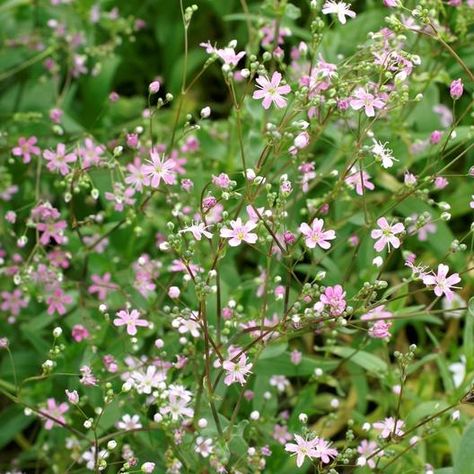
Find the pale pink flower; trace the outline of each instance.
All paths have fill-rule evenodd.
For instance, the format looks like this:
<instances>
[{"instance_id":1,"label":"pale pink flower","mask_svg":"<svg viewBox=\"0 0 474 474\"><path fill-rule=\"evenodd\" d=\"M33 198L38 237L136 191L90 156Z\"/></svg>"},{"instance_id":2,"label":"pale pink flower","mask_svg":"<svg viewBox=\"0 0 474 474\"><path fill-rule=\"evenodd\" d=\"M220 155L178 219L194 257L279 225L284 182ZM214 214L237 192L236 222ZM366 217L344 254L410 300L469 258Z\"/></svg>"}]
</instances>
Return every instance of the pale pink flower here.
<instances>
[{"instance_id":1,"label":"pale pink flower","mask_svg":"<svg viewBox=\"0 0 474 474\"><path fill-rule=\"evenodd\" d=\"M215 52L224 62L226 64L233 66L237 66L237 65L241 58L245 56L245 51L244 51L237 53L235 52L234 48L226 47L227 48L220 49L216 49Z\"/></svg>"},{"instance_id":2,"label":"pale pink flower","mask_svg":"<svg viewBox=\"0 0 474 474\"><path fill-rule=\"evenodd\" d=\"M150 183L150 179L146 175L145 170L145 166L138 157L135 157L133 163L128 164L127 167L128 173L125 178L125 183L132 186L138 191L142 191L144 186L148 186Z\"/></svg>"},{"instance_id":3,"label":"pale pink flower","mask_svg":"<svg viewBox=\"0 0 474 474\"><path fill-rule=\"evenodd\" d=\"M47 415L50 417L43 417L45 421L45 425L44 426L46 430L51 430L55 426L61 426L61 424L65 424L65 419L63 415L65 413L69 410L69 405L64 402L58 405L55 399L49 398L47 402L46 408L40 410L39 413Z\"/></svg>"},{"instance_id":4,"label":"pale pink flower","mask_svg":"<svg viewBox=\"0 0 474 474\"><path fill-rule=\"evenodd\" d=\"M369 328L368 333L370 337L381 339L385 339L391 336L389 330L392 325L392 321L387 321L379 320L372 324Z\"/></svg>"},{"instance_id":5,"label":"pale pink flower","mask_svg":"<svg viewBox=\"0 0 474 474\"><path fill-rule=\"evenodd\" d=\"M322 9L322 13L326 15L329 14L336 14L340 23L345 25L346 21L346 16L352 18L356 17L356 13L350 9L351 5L344 2L337 2L330 0L324 4Z\"/></svg>"},{"instance_id":6,"label":"pale pink flower","mask_svg":"<svg viewBox=\"0 0 474 474\"><path fill-rule=\"evenodd\" d=\"M449 266L442 264L438 264L437 274L427 274L423 275L422 280L425 285L430 286L434 285L434 291L435 295L439 297L444 294L449 302L453 299L454 293L450 288L461 281L461 279L458 273L455 273L449 276L447 276L449 270Z\"/></svg>"},{"instance_id":7,"label":"pale pink flower","mask_svg":"<svg viewBox=\"0 0 474 474\"><path fill-rule=\"evenodd\" d=\"M52 295L48 296L47 301L48 306L47 311L48 315L53 315L56 311L60 315L64 315L66 312L66 304L72 304L72 297L63 292L62 288L56 288Z\"/></svg>"},{"instance_id":8,"label":"pale pink flower","mask_svg":"<svg viewBox=\"0 0 474 474\"><path fill-rule=\"evenodd\" d=\"M373 427L378 431L379 431L382 438L386 438L390 437L393 433L398 436L401 436L405 433L402 429L405 425L404 421L400 420L395 420L392 416L381 421L373 423Z\"/></svg>"},{"instance_id":9,"label":"pale pink flower","mask_svg":"<svg viewBox=\"0 0 474 474\"><path fill-rule=\"evenodd\" d=\"M264 109L269 109L269 108L273 102L277 108L282 108L286 106L287 101L283 96L292 91L289 85L280 85L282 76L279 72L275 71L272 76L271 81L265 76L260 76L256 79L259 89L254 92L253 97L255 99L263 99L262 105Z\"/></svg>"},{"instance_id":10,"label":"pale pink flower","mask_svg":"<svg viewBox=\"0 0 474 474\"><path fill-rule=\"evenodd\" d=\"M363 466L367 465L371 469L375 468L376 464L375 457L376 456L380 457L383 456L383 451L377 452L378 448L378 444L374 441L362 440L357 449L357 451L360 455L357 461L357 466ZM372 457L373 453L376 455Z\"/></svg>"},{"instance_id":11,"label":"pale pink flower","mask_svg":"<svg viewBox=\"0 0 474 474\"><path fill-rule=\"evenodd\" d=\"M135 309L130 310L121 310L116 313L118 317L113 321L114 325L118 327L125 325L127 329L127 333L132 336L136 335L137 331L137 327L148 327L149 324L147 320L140 319L140 312Z\"/></svg>"},{"instance_id":12,"label":"pale pink flower","mask_svg":"<svg viewBox=\"0 0 474 474\"><path fill-rule=\"evenodd\" d=\"M370 190L375 190L375 185L370 181L371 177L366 171L362 170L362 171L354 167L352 167L348 175L344 181L351 189L355 189L357 194L361 196L364 194L364 188Z\"/></svg>"},{"instance_id":13,"label":"pale pink flower","mask_svg":"<svg viewBox=\"0 0 474 474\"><path fill-rule=\"evenodd\" d=\"M246 381L246 377L251 372L252 364L250 363L247 364L247 356L244 354L242 354L237 362L232 362L232 360L228 360L224 361L222 365L227 374L224 380L225 385L230 385L234 383L239 383L242 385L244 385Z\"/></svg>"},{"instance_id":14,"label":"pale pink flower","mask_svg":"<svg viewBox=\"0 0 474 474\"><path fill-rule=\"evenodd\" d=\"M51 150L45 150L43 153L43 157L48 161L47 168L51 171L57 171L64 176L68 174L70 170L68 163L72 163L76 161L77 157L75 153L66 153L66 147L63 143L59 143L56 148L55 152Z\"/></svg>"},{"instance_id":15,"label":"pale pink flower","mask_svg":"<svg viewBox=\"0 0 474 474\"><path fill-rule=\"evenodd\" d=\"M207 226L203 223L202 222L200 223L196 223L189 226L180 231L180 233L187 232L191 232L193 236L196 240L200 241L203 235L207 238L211 239L213 234L206 230L209 226Z\"/></svg>"},{"instance_id":16,"label":"pale pink flower","mask_svg":"<svg viewBox=\"0 0 474 474\"><path fill-rule=\"evenodd\" d=\"M316 454L314 456L315 458L320 459L323 464L327 464L331 462L331 458L335 458L338 454L337 449L331 448L329 442L321 438L315 438L315 446L314 446Z\"/></svg>"},{"instance_id":17,"label":"pale pink flower","mask_svg":"<svg viewBox=\"0 0 474 474\"><path fill-rule=\"evenodd\" d=\"M456 79L458 80L453 80L450 85L450 93L451 97L455 100L458 100L463 94L464 89L463 88L463 84L461 79Z\"/></svg>"},{"instance_id":18,"label":"pale pink flower","mask_svg":"<svg viewBox=\"0 0 474 474\"><path fill-rule=\"evenodd\" d=\"M316 457L318 453L315 449L317 439L309 440L304 439L302 436L294 434L294 438L297 443L287 443L285 446L285 450L297 455L296 461L297 467L301 467L304 461L305 457L307 457L311 459Z\"/></svg>"},{"instance_id":19,"label":"pale pink flower","mask_svg":"<svg viewBox=\"0 0 474 474\"><path fill-rule=\"evenodd\" d=\"M79 396L77 391L76 390L70 391L66 389L65 391L66 397L67 395L68 401L72 404L77 404L79 401Z\"/></svg>"},{"instance_id":20,"label":"pale pink flower","mask_svg":"<svg viewBox=\"0 0 474 474\"><path fill-rule=\"evenodd\" d=\"M111 282L111 274L108 272L101 277L100 275L94 274L90 277L93 282L93 285L89 286L88 291L91 294L97 293L98 299L102 301L105 300L109 291L115 290L119 287L117 285Z\"/></svg>"},{"instance_id":21,"label":"pale pink flower","mask_svg":"<svg viewBox=\"0 0 474 474\"><path fill-rule=\"evenodd\" d=\"M312 249L318 246L326 250L330 248L331 246L330 240L334 240L336 237L335 231L331 230L323 231L324 223L323 219L314 219L310 227L307 223L302 223L299 227L300 232L304 235L305 239L305 243L308 248Z\"/></svg>"},{"instance_id":22,"label":"pale pink flower","mask_svg":"<svg viewBox=\"0 0 474 474\"><path fill-rule=\"evenodd\" d=\"M385 310L385 305L379 305L361 316L361 320L387 319L392 318L393 314L393 313L387 310Z\"/></svg>"},{"instance_id":23,"label":"pale pink flower","mask_svg":"<svg viewBox=\"0 0 474 474\"><path fill-rule=\"evenodd\" d=\"M151 160L145 160L149 165L144 165L142 169L144 174L150 180L149 185L154 188L157 188L162 180L169 185L175 184L176 180L175 166L176 166L174 159L165 159L165 154L160 158L160 154L153 150L150 153Z\"/></svg>"},{"instance_id":24,"label":"pale pink flower","mask_svg":"<svg viewBox=\"0 0 474 474\"><path fill-rule=\"evenodd\" d=\"M37 138L34 136L32 136L27 139L21 136L18 141L18 146L12 149L12 154L15 156L21 156L24 163L29 163L31 160L31 155L40 155L41 149L35 145L37 142Z\"/></svg>"},{"instance_id":25,"label":"pale pink flower","mask_svg":"<svg viewBox=\"0 0 474 474\"><path fill-rule=\"evenodd\" d=\"M85 365L80 368L80 369L81 374L80 383L86 386L94 386L97 384L97 380L90 367L86 365Z\"/></svg>"},{"instance_id":26,"label":"pale pink flower","mask_svg":"<svg viewBox=\"0 0 474 474\"><path fill-rule=\"evenodd\" d=\"M390 252L390 244L395 248L399 248L401 243L399 238L395 236L405 231L405 227L402 223L398 223L390 225L385 217L377 219L377 223L380 229L375 229L371 231L371 237L374 239L379 239L374 243L374 248L377 252L381 252L387 245Z\"/></svg>"},{"instance_id":27,"label":"pale pink flower","mask_svg":"<svg viewBox=\"0 0 474 474\"><path fill-rule=\"evenodd\" d=\"M78 148L78 156L80 156L82 160L82 167L85 169L95 166L99 166L101 164L102 156L105 151L105 147L101 145L96 145L91 138L86 138L84 141L84 146Z\"/></svg>"},{"instance_id":28,"label":"pale pink flower","mask_svg":"<svg viewBox=\"0 0 474 474\"><path fill-rule=\"evenodd\" d=\"M240 217L235 220L231 220L230 223L231 229L225 227L220 230L220 237L229 239L229 245L233 247L240 245L244 241L250 244L255 244L258 239L257 234L250 232L257 227L256 223L250 220L243 224Z\"/></svg>"},{"instance_id":29,"label":"pale pink flower","mask_svg":"<svg viewBox=\"0 0 474 474\"><path fill-rule=\"evenodd\" d=\"M121 430L129 431L134 430L141 429L142 425L140 421L139 415L135 415L131 416L128 414L124 414L126 415L123 415L121 420L116 423L116 427Z\"/></svg>"},{"instance_id":30,"label":"pale pink flower","mask_svg":"<svg viewBox=\"0 0 474 474\"><path fill-rule=\"evenodd\" d=\"M279 443L283 445L288 441L292 439L292 435L288 432L288 430L287 426L283 425L276 424L274 427L272 437Z\"/></svg>"},{"instance_id":31,"label":"pale pink flower","mask_svg":"<svg viewBox=\"0 0 474 474\"><path fill-rule=\"evenodd\" d=\"M367 116L368 117L375 117L375 109L382 109L385 105L384 100L373 95L366 90L362 88L357 88L353 94L353 98L350 102L350 106L355 110L359 110L363 107Z\"/></svg>"}]
</instances>

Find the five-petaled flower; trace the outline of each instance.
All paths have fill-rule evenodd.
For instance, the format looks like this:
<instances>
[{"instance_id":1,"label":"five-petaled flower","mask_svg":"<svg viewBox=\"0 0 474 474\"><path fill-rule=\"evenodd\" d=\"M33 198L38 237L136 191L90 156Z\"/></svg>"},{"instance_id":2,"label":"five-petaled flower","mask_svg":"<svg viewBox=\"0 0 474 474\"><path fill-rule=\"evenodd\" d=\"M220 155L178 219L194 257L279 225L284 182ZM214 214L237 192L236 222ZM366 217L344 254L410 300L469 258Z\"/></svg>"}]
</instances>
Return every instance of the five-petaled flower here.
<instances>
[{"instance_id":1,"label":"five-petaled flower","mask_svg":"<svg viewBox=\"0 0 474 474\"><path fill-rule=\"evenodd\" d=\"M39 412L45 420L45 424L44 426L46 430L51 430L55 426L61 426L66 423L63 414L69 410L69 405L64 402L58 405L55 399L49 398L47 401L46 408L40 410Z\"/></svg>"},{"instance_id":2,"label":"five-petaled flower","mask_svg":"<svg viewBox=\"0 0 474 474\"><path fill-rule=\"evenodd\" d=\"M27 139L21 136L18 141L18 146L12 149L12 154L15 156L21 156L24 163L29 163L31 160L31 155L40 155L41 150L37 145L36 147L37 139L35 136L32 136Z\"/></svg>"},{"instance_id":3,"label":"five-petaled flower","mask_svg":"<svg viewBox=\"0 0 474 474\"><path fill-rule=\"evenodd\" d=\"M345 25L346 21L346 16L352 18L356 17L356 13L350 9L351 5L344 2L337 2L330 0L324 4L322 9L322 13L326 15L329 14L336 14L340 23Z\"/></svg>"},{"instance_id":4,"label":"five-petaled flower","mask_svg":"<svg viewBox=\"0 0 474 474\"><path fill-rule=\"evenodd\" d=\"M449 270L449 266L442 264L438 264L437 274L425 274L422 279L424 284L428 286L434 285L434 291L435 295L439 297L444 294L449 302L453 299L454 293L450 288L461 281L461 279L458 273L455 273L447 277Z\"/></svg>"},{"instance_id":5,"label":"five-petaled flower","mask_svg":"<svg viewBox=\"0 0 474 474\"><path fill-rule=\"evenodd\" d=\"M72 163L76 161L77 157L75 153L66 153L66 146L60 142L56 147L56 151L48 150L43 151L43 157L48 161L47 166L48 170L53 171L51 172L57 171L64 176L68 174L70 170L68 163Z\"/></svg>"},{"instance_id":6,"label":"five-petaled flower","mask_svg":"<svg viewBox=\"0 0 474 474\"><path fill-rule=\"evenodd\" d=\"M379 239L374 243L374 248L377 252L381 252L387 245L390 252L390 244L395 248L399 248L401 243L399 238L396 235L401 233L405 231L405 227L402 223L398 223L390 225L385 217L377 219L377 223L380 229L373 229L370 236L374 239Z\"/></svg>"},{"instance_id":7,"label":"five-petaled flower","mask_svg":"<svg viewBox=\"0 0 474 474\"><path fill-rule=\"evenodd\" d=\"M233 247L240 245L244 241L250 244L254 244L257 242L258 238L257 234L251 232L258 224L250 220L243 224L243 223L240 217L235 220L231 220L230 223L231 229L225 227L221 229L220 234L221 237L229 239L229 245Z\"/></svg>"},{"instance_id":8,"label":"five-petaled flower","mask_svg":"<svg viewBox=\"0 0 474 474\"><path fill-rule=\"evenodd\" d=\"M334 240L336 237L335 230L330 230L324 231L323 229L324 223L323 219L314 219L310 227L307 223L302 223L299 228L300 232L304 235L305 239L306 246L311 249L312 249L318 246L326 250L330 248L331 246L330 240Z\"/></svg>"},{"instance_id":9,"label":"five-petaled flower","mask_svg":"<svg viewBox=\"0 0 474 474\"><path fill-rule=\"evenodd\" d=\"M245 378L251 371L252 365L251 363L247 364L247 356L244 354L242 354L236 363L231 360L224 361L222 365L227 374L224 380L225 385L230 385L234 383L240 383L241 385L245 385Z\"/></svg>"},{"instance_id":10,"label":"five-petaled flower","mask_svg":"<svg viewBox=\"0 0 474 474\"><path fill-rule=\"evenodd\" d=\"M262 105L264 109L269 109L269 108L273 102L277 108L281 108L285 107L287 102L283 95L288 94L291 90L290 86L286 84L284 85L280 85L282 76L279 72L275 71L270 81L267 76L260 76L256 79L259 89L254 92L253 97L255 99L263 99Z\"/></svg>"},{"instance_id":11,"label":"five-petaled flower","mask_svg":"<svg viewBox=\"0 0 474 474\"><path fill-rule=\"evenodd\" d=\"M350 106L355 110L359 110L363 107L368 118L369 117L375 117L375 109L382 109L385 105L385 101L378 97L370 93L366 90L362 88L357 88L353 94L353 98L350 102Z\"/></svg>"},{"instance_id":12,"label":"five-petaled flower","mask_svg":"<svg viewBox=\"0 0 474 474\"><path fill-rule=\"evenodd\" d=\"M115 326L119 327L125 325L127 329L127 333L132 336L136 335L137 331L137 327L148 327L149 324L148 321L140 318L140 312L135 309L130 310L121 310L116 313L117 317L113 322Z\"/></svg>"},{"instance_id":13,"label":"five-petaled flower","mask_svg":"<svg viewBox=\"0 0 474 474\"><path fill-rule=\"evenodd\" d=\"M150 160L146 160L146 164L142 167L142 171L149 180L149 185L154 188L157 188L162 180L169 185L175 184L176 180L176 175L175 168L176 164L173 159L168 159L163 155L161 158L158 152L152 150L150 153Z\"/></svg>"}]
</instances>

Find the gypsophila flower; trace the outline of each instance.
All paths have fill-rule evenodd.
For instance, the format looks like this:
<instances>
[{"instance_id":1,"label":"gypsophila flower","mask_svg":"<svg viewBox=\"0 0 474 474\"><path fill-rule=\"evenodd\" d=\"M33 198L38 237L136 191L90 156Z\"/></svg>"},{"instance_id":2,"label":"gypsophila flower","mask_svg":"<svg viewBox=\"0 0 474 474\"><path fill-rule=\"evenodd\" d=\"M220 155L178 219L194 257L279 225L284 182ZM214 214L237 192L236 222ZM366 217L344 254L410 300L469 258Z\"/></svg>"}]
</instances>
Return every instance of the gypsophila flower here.
<instances>
[{"instance_id":1,"label":"gypsophila flower","mask_svg":"<svg viewBox=\"0 0 474 474\"><path fill-rule=\"evenodd\" d=\"M346 21L346 16L352 18L356 18L356 13L350 9L351 5L344 2L337 2L332 0L328 0L330 1L325 2L322 9L323 14L327 15L330 14L335 14L341 24L345 24L347 20Z\"/></svg>"},{"instance_id":2,"label":"gypsophila flower","mask_svg":"<svg viewBox=\"0 0 474 474\"><path fill-rule=\"evenodd\" d=\"M250 244L254 244L257 242L258 238L257 234L250 232L258 226L254 221L249 220L244 224L240 217L235 220L230 221L230 229L224 226L220 231L220 237L229 239L228 244L233 247L238 246L243 242L246 242Z\"/></svg>"},{"instance_id":3,"label":"gypsophila flower","mask_svg":"<svg viewBox=\"0 0 474 474\"><path fill-rule=\"evenodd\" d=\"M454 292L450 289L452 287L461 281L461 279L458 273L455 273L447 277L449 270L449 266L442 264L438 265L437 273L423 275L422 279L424 284L428 286L434 286L433 290L436 296L440 297L444 294L449 302L454 298Z\"/></svg>"},{"instance_id":4,"label":"gypsophila flower","mask_svg":"<svg viewBox=\"0 0 474 474\"><path fill-rule=\"evenodd\" d=\"M113 322L115 326L119 327L122 326L126 326L127 332L129 335L133 336L137 334L137 327L148 327L149 324L148 321L140 318L140 312L133 308L130 312L127 308L127 310L121 310L116 313L117 317Z\"/></svg>"},{"instance_id":5,"label":"gypsophila flower","mask_svg":"<svg viewBox=\"0 0 474 474\"><path fill-rule=\"evenodd\" d=\"M273 103L278 108L282 108L286 106L287 100L282 96L291 92L291 89L289 85L280 85L281 83L282 76L279 72L275 71L272 76L271 80L264 76L259 76L256 80L258 89L253 93L253 98L258 100L263 98L262 105L264 109L269 109Z\"/></svg>"},{"instance_id":6,"label":"gypsophila flower","mask_svg":"<svg viewBox=\"0 0 474 474\"><path fill-rule=\"evenodd\" d=\"M323 219L314 219L310 227L307 223L302 223L299 227L300 232L302 233L305 238L305 243L307 247L311 249L318 246L326 250L330 248L331 246L330 240L333 240L337 237L334 230L323 231L324 223Z\"/></svg>"},{"instance_id":7,"label":"gypsophila flower","mask_svg":"<svg viewBox=\"0 0 474 474\"><path fill-rule=\"evenodd\" d=\"M385 217L377 219L377 223L380 229L375 229L371 231L371 237L377 240L374 245L374 249L378 252L380 252L387 246L390 252L390 245L397 249L401 244L400 240L396 235L405 231L405 227L402 223L398 223L390 225Z\"/></svg>"}]
</instances>

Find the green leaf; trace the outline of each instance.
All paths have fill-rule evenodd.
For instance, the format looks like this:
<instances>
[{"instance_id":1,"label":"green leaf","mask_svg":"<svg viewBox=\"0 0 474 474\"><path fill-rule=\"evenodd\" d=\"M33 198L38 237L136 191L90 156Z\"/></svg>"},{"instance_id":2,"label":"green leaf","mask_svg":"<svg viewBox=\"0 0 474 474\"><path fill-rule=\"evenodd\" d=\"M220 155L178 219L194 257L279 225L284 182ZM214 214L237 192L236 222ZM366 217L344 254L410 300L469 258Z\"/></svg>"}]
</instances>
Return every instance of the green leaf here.
<instances>
[{"instance_id":1,"label":"green leaf","mask_svg":"<svg viewBox=\"0 0 474 474\"><path fill-rule=\"evenodd\" d=\"M266 347L265 348L261 353L259 358L260 360L265 359L272 359L280 355L285 352L286 349L288 344L285 342L286 343L274 344L270 345Z\"/></svg>"},{"instance_id":2,"label":"green leaf","mask_svg":"<svg viewBox=\"0 0 474 474\"><path fill-rule=\"evenodd\" d=\"M463 435L459 449L455 457L453 474L472 474L473 470L474 462L474 420L468 426L465 431Z\"/></svg>"},{"instance_id":3,"label":"green leaf","mask_svg":"<svg viewBox=\"0 0 474 474\"><path fill-rule=\"evenodd\" d=\"M350 360L361 367L375 374L380 375L387 372L387 364L383 360L376 356L370 353L363 351L358 351L355 349L348 347L331 347L331 352L343 358Z\"/></svg>"},{"instance_id":4,"label":"green leaf","mask_svg":"<svg viewBox=\"0 0 474 474\"><path fill-rule=\"evenodd\" d=\"M19 433L35 420L30 417L26 417L23 413L20 407L14 406L10 406L1 413L0 417L2 421L2 426L0 432L0 448L2 448L6 445Z\"/></svg>"}]
</instances>

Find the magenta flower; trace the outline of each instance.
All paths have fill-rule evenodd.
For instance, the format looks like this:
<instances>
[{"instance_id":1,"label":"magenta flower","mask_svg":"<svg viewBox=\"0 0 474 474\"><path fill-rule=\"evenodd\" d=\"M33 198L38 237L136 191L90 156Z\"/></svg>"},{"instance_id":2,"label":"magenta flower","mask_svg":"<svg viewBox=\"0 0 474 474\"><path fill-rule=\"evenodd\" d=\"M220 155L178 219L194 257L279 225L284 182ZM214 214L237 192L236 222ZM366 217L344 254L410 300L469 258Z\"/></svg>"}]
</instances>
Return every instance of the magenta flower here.
<instances>
[{"instance_id":1,"label":"magenta flower","mask_svg":"<svg viewBox=\"0 0 474 474\"><path fill-rule=\"evenodd\" d=\"M343 313L346 307L346 302L345 298L346 294L341 285L336 285L333 287L327 287L324 293L320 297L320 302L329 307L330 314L334 316L338 316Z\"/></svg>"},{"instance_id":2,"label":"magenta flower","mask_svg":"<svg viewBox=\"0 0 474 474\"><path fill-rule=\"evenodd\" d=\"M247 356L242 353L238 361L239 362L232 362L232 360L227 360L223 362L223 369L227 372L224 382L226 385L230 385L234 383L239 383L242 385L244 385L246 381L246 377L251 371L252 365L251 363L247 364Z\"/></svg>"},{"instance_id":3,"label":"magenta flower","mask_svg":"<svg viewBox=\"0 0 474 474\"><path fill-rule=\"evenodd\" d=\"M111 275L108 271L102 277L96 274L92 275L91 278L94 284L88 287L88 292L91 294L97 293L98 299L102 301L106 299L108 292L116 289L119 287L115 284L111 283Z\"/></svg>"},{"instance_id":4,"label":"magenta flower","mask_svg":"<svg viewBox=\"0 0 474 474\"><path fill-rule=\"evenodd\" d=\"M21 309L26 307L28 304L28 300L23 297L23 293L20 289L16 289L11 292L6 291L2 291L1 295L3 300L0 306L1 311L9 311L12 315L16 316L20 313Z\"/></svg>"},{"instance_id":5,"label":"magenta flower","mask_svg":"<svg viewBox=\"0 0 474 474\"><path fill-rule=\"evenodd\" d=\"M255 99L263 99L262 105L264 109L269 109L269 108L273 102L277 108L282 108L286 106L287 101L283 96L292 91L289 85L280 85L282 76L279 72L275 71L272 76L271 81L265 76L260 76L256 79L259 89L254 92L253 97Z\"/></svg>"},{"instance_id":6,"label":"magenta flower","mask_svg":"<svg viewBox=\"0 0 474 474\"><path fill-rule=\"evenodd\" d=\"M66 154L66 147L63 143L59 143L56 148L56 152L50 150L46 150L43 152L43 156L48 162L47 167L51 172L57 171L64 176L68 174L70 170L68 163L72 163L76 161L77 157L75 153Z\"/></svg>"},{"instance_id":7,"label":"magenta flower","mask_svg":"<svg viewBox=\"0 0 474 474\"><path fill-rule=\"evenodd\" d=\"M65 419L63 415L65 413L69 410L69 405L64 402L58 405L54 398L50 398L47 400L47 404L46 408L39 410L40 414L44 414L50 417L43 417L45 421L45 430L51 430L55 426L61 426L61 424L65 424Z\"/></svg>"},{"instance_id":8,"label":"magenta flower","mask_svg":"<svg viewBox=\"0 0 474 474\"><path fill-rule=\"evenodd\" d=\"M223 227L220 231L220 237L229 239L229 245L233 247L240 245L244 241L250 244L255 244L258 239L257 234L251 232L257 225L256 223L250 220L243 225L241 218L236 218L238 219L230 221L231 229Z\"/></svg>"},{"instance_id":9,"label":"magenta flower","mask_svg":"<svg viewBox=\"0 0 474 474\"><path fill-rule=\"evenodd\" d=\"M77 342L81 342L83 340L88 338L89 336L89 331L83 325L77 324L73 326L71 333L72 338Z\"/></svg>"},{"instance_id":10,"label":"magenta flower","mask_svg":"<svg viewBox=\"0 0 474 474\"><path fill-rule=\"evenodd\" d=\"M356 17L356 13L350 9L351 5L344 2L336 2L332 0L328 0L323 6L322 13L326 15L331 14L336 14L340 23L345 25L346 21L346 16L352 18Z\"/></svg>"},{"instance_id":11,"label":"magenta flower","mask_svg":"<svg viewBox=\"0 0 474 474\"><path fill-rule=\"evenodd\" d=\"M401 243L399 238L395 236L405 231L405 227L402 223L398 223L391 225L388 223L386 218L382 217L377 220L377 222L379 229L373 229L370 236L374 239L379 239L374 243L374 248L377 252L381 252L387 244L389 252L391 244L394 248L399 248Z\"/></svg>"},{"instance_id":12,"label":"magenta flower","mask_svg":"<svg viewBox=\"0 0 474 474\"><path fill-rule=\"evenodd\" d=\"M176 180L176 174L174 170L176 165L174 159L165 159L165 154L160 159L160 154L153 150L150 153L151 160L145 160L149 165L144 165L142 169L144 174L150 180L149 185L154 188L157 188L162 180L169 185L175 184Z\"/></svg>"},{"instance_id":13,"label":"magenta flower","mask_svg":"<svg viewBox=\"0 0 474 474\"><path fill-rule=\"evenodd\" d=\"M18 146L12 149L12 154L15 156L21 156L24 163L29 163L31 160L31 155L35 155L39 156L41 152L40 148L34 145L37 143L37 138L34 136L32 136L27 139L21 136L18 141Z\"/></svg>"},{"instance_id":14,"label":"magenta flower","mask_svg":"<svg viewBox=\"0 0 474 474\"><path fill-rule=\"evenodd\" d=\"M385 102L382 99L375 96L362 88L357 88L353 94L354 98L350 102L350 106L355 110L359 110L363 107L367 116L368 117L375 117L375 109L381 109L385 106Z\"/></svg>"},{"instance_id":15,"label":"magenta flower","mask_svg":"<svg viewBox=\"0 0 474 474\"><path fill-rule=\"evenodd\" d=\"M302 436L294 434L294 436L296 443L287 443L285 446L285 450L296 455L297 456L296 461L297 467L301 467L304 461L305 457L307 457L311 459L316 457L318 453L315 448L317 438L312 440L305 440Z\"/></svg>"},{"instance_id":16,"label":"magenta flower","mask_svg":"<svg viewBox=\"0 0 474 474\"><path fill-rule=\"evenodd\" d=\"M307 223L302 223L299 227L300 232L305 236L305 243L308 248L312 249L318 246L326 250L331 247L329 240L334 240L336 237L335 231L331 230L323 231L324 222L323 219L314 219L310 227Z\"/></svg>"},{"instance_id":17,"label":"magenta flower","mask_svg":"<svg viewBox=\"0 0 474 474\"><path fill-rule=\"evenodd\" d=\"M72 297L64 293L62 289L56 288L52 294L47 299L48 308L47 310L48 314L53 315L56 311L60 315L66 314L66 309L65 305L72 303Z\"/></svg>"},{"instance_id":18,"label":"magenta flower","mask_svg":"<svg viewBox=\"0 0 474 474\"><path fill-rule=\"evenodd\" d=\"M455 273L449 276L447 276L449 270L449 266L442 264L438 264L437 274L427 274L423 275L422 279L424 284L428 286L434 285L434 291L435 295L439 297L444 294L447 300L451 302L455 294L450 288L461 281L461 279L458 273Z\"/></svg>"},{"instance_id":19,"label":"magenta flower","mask_svg":"<svg viewBox=\"0 0 474 474\"><path fill-rule=\"evenodd\" d=\"M115 314L118 316L113 322L117 327L126 325L127 329L127 333L132 336L136 335L137 331L137 327L148 327L149 324L147 320L140 319L140 311L133 309L131 311L125 310L121 310Z\"/></svg>"},{"instance_id":20,"label":"magenta flower","mask_svg":"<svg viewBox=\"0 0 474 474\"><path fill-rule=\"evenodd\" d=\"M391 335L389 331L389 330L392 325L391 321L385 321L379 320L381 321L376 321L374 324L369 327L368 333L370 337L381 339L385 339L390 337Z\"/></svg>"}]
</instances>

